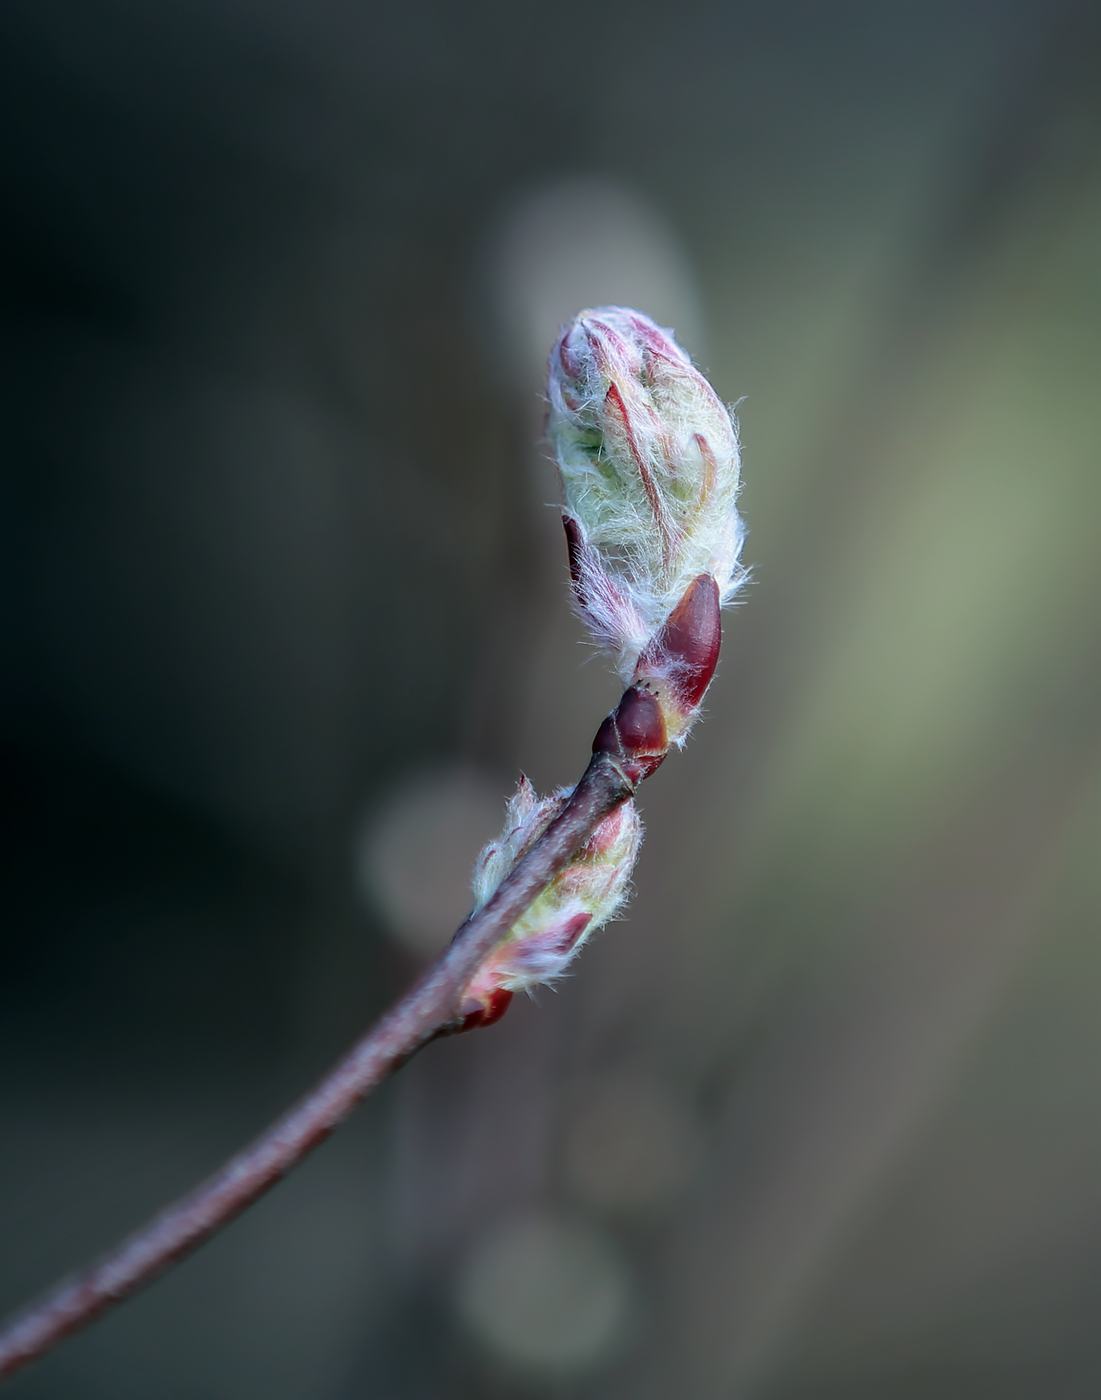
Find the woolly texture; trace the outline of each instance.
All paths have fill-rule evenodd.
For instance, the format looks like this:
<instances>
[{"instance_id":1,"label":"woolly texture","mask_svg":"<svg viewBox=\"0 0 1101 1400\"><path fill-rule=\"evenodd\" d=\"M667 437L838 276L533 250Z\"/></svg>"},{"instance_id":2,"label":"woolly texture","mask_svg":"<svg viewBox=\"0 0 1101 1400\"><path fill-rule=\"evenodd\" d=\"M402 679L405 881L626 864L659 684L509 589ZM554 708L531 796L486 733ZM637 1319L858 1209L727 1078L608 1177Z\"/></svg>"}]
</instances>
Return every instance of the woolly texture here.
<instances>
[{"instance_id":1,"label":"woolly texture","mask_svg":"<svg viewBox=\"0 0 1101 1400\"><path fill-rule=\"evenodd\" d=\"M550 357L547 432L562 477L576 606L600 646L613 654L623 680L637 679L639 658L698 578L707 575L715 581L720 606L730 601L746 577L738 561L745 531L735 505L740 483L739 445L734 417L674 339L643 314L625 307L583 310L565 329Z\"/></svg>"},{"instance_id":2,"label":"woolly texture","mask_svg":"<svg viewBox=\"0 0 1101 1400\"><path fill-rule=\"evenodd\" d=\"M516 991L559 978L589 935L614 915L624 903L642 835L641 821L633 802L628 800L604 819L570 865L559 873L510 931L508 939L489 957L468 989L468 998L487 999L495 990ZM477 909L483 906L515 865L565 806L571 792L567 788L540 800L526 776L521 776L516 794L509 800L505 829L501 837L484 848L476 863L473 881Z\"/></svg>"}]
</instances>

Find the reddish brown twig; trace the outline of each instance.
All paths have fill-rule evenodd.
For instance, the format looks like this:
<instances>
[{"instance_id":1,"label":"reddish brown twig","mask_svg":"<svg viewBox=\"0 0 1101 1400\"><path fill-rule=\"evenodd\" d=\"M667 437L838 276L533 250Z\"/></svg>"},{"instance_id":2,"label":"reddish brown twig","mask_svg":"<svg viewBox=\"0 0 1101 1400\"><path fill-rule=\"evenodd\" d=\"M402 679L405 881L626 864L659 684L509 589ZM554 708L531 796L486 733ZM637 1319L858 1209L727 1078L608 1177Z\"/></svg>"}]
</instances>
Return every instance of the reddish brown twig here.
<instances>
[{"instance_id":1,"label":"reddish brown twig","mask_svg":"<svg viewBox=\"0 0 1101 1400\"><path fill-rule=\"evenodd\" d=\"M565 809L496 891L492 898L459 929L449 947L413 987L303 1099L197 1189L166 1209L83 1272L64 1282L13 1319L0 1336L0 1381L8 1377L134 1293L205 1242L272 1187L329 1136L367 1094L433 1038L485 1020L484 1014L464 1015L463 994L480 965L539 894L589 840L600 821L632 794L641 774L632 761L631 746L610 741L604 728L593 758Z\"/></svg>"}]
</instances>

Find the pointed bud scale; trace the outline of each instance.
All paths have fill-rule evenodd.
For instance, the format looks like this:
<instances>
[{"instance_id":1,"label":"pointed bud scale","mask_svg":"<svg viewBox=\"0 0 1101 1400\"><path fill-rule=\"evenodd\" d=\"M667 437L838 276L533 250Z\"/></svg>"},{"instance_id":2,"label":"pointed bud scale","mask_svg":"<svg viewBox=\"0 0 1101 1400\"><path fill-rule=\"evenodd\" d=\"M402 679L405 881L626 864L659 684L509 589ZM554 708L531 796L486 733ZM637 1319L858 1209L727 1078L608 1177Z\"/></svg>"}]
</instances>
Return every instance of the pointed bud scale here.
<instances>
[{"instance_id":1,"label":"pointed bud scale","mask_svg":"<svg viewBox=\"0 0 1101 1400\"><path fill-rule=\"evenodd\" d=\"M502 1018L512 1001L514 992L501 988L490 991L482 997L470 995L468 990L462 1008L462 1020L458 1028L459 1033L491 1025Z\"/></svg>"},{"instance_id":2,"label":"pointed bud scale","mask_svg":"<svg viewBox=\"0 0 1101 1400\"><path fill-rule=\"evenodd\" d=\"M668 729L670 742L680 742L693 722L716 668L721 642L720 602L716 580L710 575L700 575L691 585L655 637L647 644L636 666L635 682L653 693L661 707Z\"/></svg>"},{"instance_id":3,"label":"pointed bud scale","mask_svg":"<svg viewBox=\"0 0 1101 1400\"><path fill-rule=\"evenodd\" d=\"M651 774L663 761L668 749L669 739L665 717L659 701L649 690L631 686L623 695L617 707L601 724L593 743L593 753L609 752L619 763L626 776L636 785Z\"/></svg>"},{"instance_id":4,"label":"pointed bud scale","mask_svg":"<svg viewBox=\"0 0 1101 1400\"><path fill-rule=\"evenodd\" d=\"M641 822L632 801L621 804L598 825L593 835L569 865L557 875L513 927L507 939L491 954L467 989L463 1007L465 1027L486 1024L504 1011L500 996L559 978L589 935L613 916L624 902L641 839ZM473 882L477 910L487 902L508 873L566 805L570 795L569 788L540 800L526 777L522 777L516 793L509 803L504 834L485 848L476 863Z\"/></svg>"},{"instance_id":5,"label":"pointed bud scale","mask_svg":"<svg viewBox=\"0 0 1101 1400\"><path fill-rule=\"evenodd\" d=\"M738 561L745 533L735 505L740 482L739 445L732 415L672 337L639 312L625 308L609 307L581 312L563 332L550 359L547 432L561 473L566 502L565 521L575 602L599 644L613 653L624 681L652 688L663 706L671 743L682 741L714 671L718 650L718 609L732 598L746 577Z\"/></svg>"}]
</instances>

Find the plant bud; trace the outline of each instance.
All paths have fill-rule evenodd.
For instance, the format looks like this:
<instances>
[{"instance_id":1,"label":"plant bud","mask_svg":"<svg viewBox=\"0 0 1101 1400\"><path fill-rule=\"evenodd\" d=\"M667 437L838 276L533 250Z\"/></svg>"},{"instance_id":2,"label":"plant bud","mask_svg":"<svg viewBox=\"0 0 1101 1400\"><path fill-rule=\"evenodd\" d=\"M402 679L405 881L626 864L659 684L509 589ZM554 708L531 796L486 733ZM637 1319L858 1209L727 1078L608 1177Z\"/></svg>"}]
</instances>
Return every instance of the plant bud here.
<instances>
[{"instance_id":1,"label":"plant bud","mask_svg":"<svg viewBox=\"0 0 1101 1400\"><path fill-rule=\"evenodd\" d=\"M478 1024L486 1024L503 991L509 993L559 978L589 935L614 915L624 903L641 839L641 821L632 801L626 801L605 817L571 863L559 873L515 924L506 940L487 959L467 990L463 1011ZM540 800L526 776L522 776L516 793L509 801L504 833L481 852L475 867L473 883L477 909L483 907L518 861L560 813L571 795L568 788Z\"/></svg>"},{"instance_id":2,"label":"plant bud","mask_svg":"<svg viewBox=\"0 0 1101 1400\"><path fill-rule=\"evenodd\" d=\"M623 681L654 691L662 707L670 742L680 742L695 716L718 659L719 609L732 598L746 577L738 561L745 533L735 505L740 483L739 443L732 415L671 335L640 313L623 307L582 311L564 330L550 359L547 432L557 460L565 495L565 524L576 605L600 645L613 653Z\"/></svg>"}]
</instances>

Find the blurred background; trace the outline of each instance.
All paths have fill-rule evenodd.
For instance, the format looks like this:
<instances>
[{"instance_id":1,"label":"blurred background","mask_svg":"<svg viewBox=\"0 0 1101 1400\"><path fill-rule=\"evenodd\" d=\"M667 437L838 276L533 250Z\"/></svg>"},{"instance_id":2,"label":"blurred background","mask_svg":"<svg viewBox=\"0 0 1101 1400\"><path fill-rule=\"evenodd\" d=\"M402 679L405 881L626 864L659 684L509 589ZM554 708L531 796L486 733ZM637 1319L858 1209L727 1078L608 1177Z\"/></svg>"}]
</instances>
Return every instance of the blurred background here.
<instances>
[{"instance_id":1,"label":"blurred background","mask_svg":"<svg viewBox=\"0 0 1101 1400\"><path fill-rule=\"evenodd\" d=\"M485 1032L430 1047L275 1194L177 1272L10 1385L17 1400L1093 1400L1101 1389L1101 10L1088 0L562 0L554 7L487 1L9 0L0 23L3 190L2 732L6 870L0 993L0 1307L14 1306L197 1180L305 1087L409 980L467 910L469 866L523 767L542 790L575 779L617 688L569 615L553 474L540 441L542 361L559 323L584 304L631 303L672 327L741 416L752 585L732 612L705 725L642 792L648 833L631 910L588 948L572 977Z\"/></svg>"}]
</instances>

